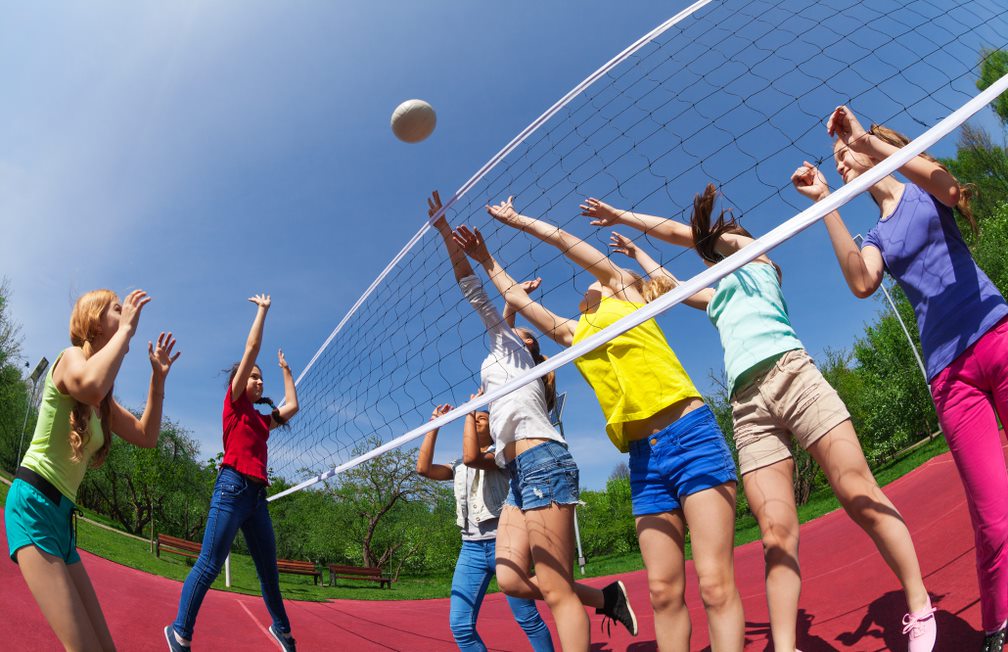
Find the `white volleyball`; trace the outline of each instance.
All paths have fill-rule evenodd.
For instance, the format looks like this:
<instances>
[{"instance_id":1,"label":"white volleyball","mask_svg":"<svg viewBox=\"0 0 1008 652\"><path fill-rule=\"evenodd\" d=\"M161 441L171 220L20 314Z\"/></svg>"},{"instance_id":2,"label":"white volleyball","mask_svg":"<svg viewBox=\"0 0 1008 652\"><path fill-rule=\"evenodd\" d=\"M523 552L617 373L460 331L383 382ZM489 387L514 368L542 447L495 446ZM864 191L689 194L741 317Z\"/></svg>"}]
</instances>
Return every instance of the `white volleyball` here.
<instances>
[{"instance_id":1,"label":"white volleyball","mask_svg":"<svg viewBox=\"0 0 1008 652\"><path fill-rule=\"evenodd\" d=\"M405 142L414 143L422 141L432 133L436 125L436 113L430 104L422 100L416 99L410 99L400 104L394 111L391 117L391 128L396 137Z\"/></svg>"}]
</instances>

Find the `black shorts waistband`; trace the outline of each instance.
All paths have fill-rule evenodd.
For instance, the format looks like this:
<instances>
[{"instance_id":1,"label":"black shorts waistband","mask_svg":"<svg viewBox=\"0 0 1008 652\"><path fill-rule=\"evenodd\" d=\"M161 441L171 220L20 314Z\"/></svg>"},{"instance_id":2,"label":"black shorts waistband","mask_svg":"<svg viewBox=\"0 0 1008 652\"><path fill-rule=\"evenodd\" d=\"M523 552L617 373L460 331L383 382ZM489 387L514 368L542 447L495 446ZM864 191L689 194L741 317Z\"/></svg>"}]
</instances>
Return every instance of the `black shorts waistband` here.
<instances>
[{"instance_id":1,"label":"black shorts waistband","mask_svg":"<svg viewBox=\"0 0 1008 652\"><path fill-rule=\"evenodd\" d=\"M62 493L48 480L36 472L24 466L19 466L16 471L15 478L23 481L32 486L39 491L54 504L58 506L62 497Z\"/></svg>"}]
</instances>

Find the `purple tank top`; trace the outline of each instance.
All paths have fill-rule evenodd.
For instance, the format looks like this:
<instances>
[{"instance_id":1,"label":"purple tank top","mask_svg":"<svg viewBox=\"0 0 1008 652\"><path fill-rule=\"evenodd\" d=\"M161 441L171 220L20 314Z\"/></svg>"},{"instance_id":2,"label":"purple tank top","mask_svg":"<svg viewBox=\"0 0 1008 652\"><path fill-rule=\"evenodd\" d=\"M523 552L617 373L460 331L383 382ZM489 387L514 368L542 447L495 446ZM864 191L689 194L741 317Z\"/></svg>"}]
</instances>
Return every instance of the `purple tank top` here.
<instances>
[{"instance_id":1,"label":"purple tank top","mask_svg":"<svg viewBox=\"0 0 1008 652\"><path fill-rule=\"evenodd\" d=\"M952 211L915 184L907 183L896 209L889 217L880 220L864 240L863 246L874 246L881 252L887 270L900 284L915 311L929 382L1008 313L1008 304L987 276L976 264L959 230Z\"/></svg>"}]
</instances>

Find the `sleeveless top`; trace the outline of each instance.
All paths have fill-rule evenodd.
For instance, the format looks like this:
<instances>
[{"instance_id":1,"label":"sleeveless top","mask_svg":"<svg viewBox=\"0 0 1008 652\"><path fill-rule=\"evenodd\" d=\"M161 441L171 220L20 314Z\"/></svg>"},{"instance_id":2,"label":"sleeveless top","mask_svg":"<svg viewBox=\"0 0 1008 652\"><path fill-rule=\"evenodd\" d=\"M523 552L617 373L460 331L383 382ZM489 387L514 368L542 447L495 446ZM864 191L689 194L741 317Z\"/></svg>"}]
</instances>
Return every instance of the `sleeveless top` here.
<instances>
[{"instance_id":1,"label":"sleeveless top","mask_svg":"<svg viewBox=\"0 0 1008 652\"><path fill-rule=\"evenodd\" d=\"M747 372L759 366L763 362L779 356L786 351L804 348L790 323L787 306L783 296L776 268L772 265L760 262L752 262L721 279L707 308L707 314L718 330L724 351L724 362L730 394L740 388L739 381L745 377Z\"/></svg>"},{"instance_id":2,"label":"sleeveless top","mask_svg":"<svg viewBox=\"0 0 1008 652\"><path fill-rule=\"evenodd\" d=\"M103 445L105 437L97 411L92 409L89 424L90 437L85 445L81 461L73 461L69 438L71 430L70 421L71 412L76 402L74 398L59 391L53 380L53 371L62 356L62 352L50 368L46 376L36 427L29 447L20 464L37 473L47 480L72 502L76 502L76 495L92 456Z\"/></svg>"},{"instance_id":3,"label":"sleeveless top","mask_svg":"<svg viewBox=\"0 0 1008 652\"><path fill-rule=\"evenodd\" d=\"M657 322L652 318L575 360L575 365L594 390L607 422L606 429L611 442L622 452L628 452L630 445L623 432L623 423L645 419L682 400L701 396L669 345ZM611 297L603 297L595 313L581 315L573 337L574 344L587 338L635 311L643 305L624 301Z\"/></svg>"}]
</instances>

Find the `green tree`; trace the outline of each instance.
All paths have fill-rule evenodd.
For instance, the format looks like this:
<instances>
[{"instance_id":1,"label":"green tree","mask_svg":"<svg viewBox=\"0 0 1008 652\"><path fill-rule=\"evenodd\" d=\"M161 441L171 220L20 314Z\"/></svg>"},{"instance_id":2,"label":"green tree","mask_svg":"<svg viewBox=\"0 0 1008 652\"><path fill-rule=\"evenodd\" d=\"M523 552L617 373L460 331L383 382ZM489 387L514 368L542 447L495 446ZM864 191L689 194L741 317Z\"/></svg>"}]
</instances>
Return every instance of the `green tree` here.
<instances>
[{"instance_id":1,"label":"green tree","mask_svg":"<svg viewBox=\"0 0 1008 652\"><path fill-rule=\"evenodd\" d=\"M1008 51L984 49L980 53L980 74L976 84L978 89L985 90L999 79L1008 73ZM1003 124L1008 125L1008 94L1002 94L990 105Z\"/></svg>"}]
</instances>

